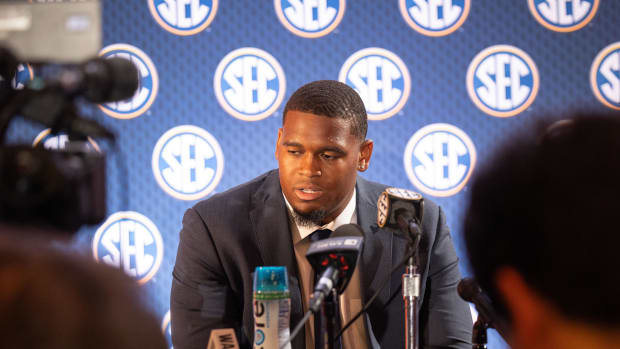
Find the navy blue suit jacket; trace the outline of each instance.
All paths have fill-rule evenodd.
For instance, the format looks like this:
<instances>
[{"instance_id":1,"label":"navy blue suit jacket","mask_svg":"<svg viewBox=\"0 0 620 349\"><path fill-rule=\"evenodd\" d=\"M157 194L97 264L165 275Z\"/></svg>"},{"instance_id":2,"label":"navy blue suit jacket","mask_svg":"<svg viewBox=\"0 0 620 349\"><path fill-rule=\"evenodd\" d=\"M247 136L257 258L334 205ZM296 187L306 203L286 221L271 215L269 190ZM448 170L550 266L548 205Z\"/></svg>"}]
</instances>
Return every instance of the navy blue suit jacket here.
<instances>
[{"instance_id":1,"label":"navy blue suit jacket","mask_svg":"<svg viewBox=\"0 0 620 349\"><path fill-rule=\"evenodd\" d=\"M277 170L273 170L250 181L198 203L185 213L174 271L171 295L171 322L173 346L177 349L205 349L212 328L235 328L241 347L251 348L253 339L252 274L257 266L286 266L289 273L289 284L291 296L291 327L295 326L303 316L301 293L288 219ZM420 246L421 295L420 320L420 348L470 348L472 321L468 305L457 296L456 287L459 280L458 259L441 209L430 200L426 200L422 226L423 234ZM377 199L386 186L357 177L357 219L365 234L361 266L362 288L365 301L373 295L394 265L402 260L407 242L390 229L381 229L376 225ZM404 267L392 274L388 285L375 300L368 313L373 335L383 348L404 348L404 316L402 295L399 289ZM293 342L294 349L304 349L304 331Z\"/></svg>"}]
</instances>

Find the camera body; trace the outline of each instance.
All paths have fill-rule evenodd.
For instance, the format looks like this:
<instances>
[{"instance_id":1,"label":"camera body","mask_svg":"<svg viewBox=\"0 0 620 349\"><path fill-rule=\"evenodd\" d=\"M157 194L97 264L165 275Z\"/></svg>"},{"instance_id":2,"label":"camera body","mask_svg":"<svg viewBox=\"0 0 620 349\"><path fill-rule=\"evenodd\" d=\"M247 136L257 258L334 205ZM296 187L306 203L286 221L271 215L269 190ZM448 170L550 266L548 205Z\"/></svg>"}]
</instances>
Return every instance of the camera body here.
<instances>
[{"instance_id":1,"label":"camera body","mask_svg":"<svg viewBox=\"0 0 620 349\"><path fill-rule=\"evenodd\" d=\"M71 142L65 149L53 150L23 145L6 146L0 147L0 221L23 225L47 227L73 233L84 224L97 224L105 218L106 212L105 161L104 155L88 147L82 142Z\"/></svg>"}]
</instances>

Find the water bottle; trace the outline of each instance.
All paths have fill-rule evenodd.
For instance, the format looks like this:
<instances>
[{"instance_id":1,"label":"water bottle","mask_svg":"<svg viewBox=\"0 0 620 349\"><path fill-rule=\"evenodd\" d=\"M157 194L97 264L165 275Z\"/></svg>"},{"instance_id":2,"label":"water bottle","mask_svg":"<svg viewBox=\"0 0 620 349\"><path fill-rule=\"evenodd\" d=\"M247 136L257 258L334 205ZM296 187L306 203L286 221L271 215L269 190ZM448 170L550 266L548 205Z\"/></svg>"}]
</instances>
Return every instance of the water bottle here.
<instances>
[{"instance_id":1,"label":"water bottle","mask_svg":"<svg viewBox=\"0 0 620 349\"><path fill-rule=\"evenodd\" d=\"M257 267L254 274L254 285L253 302L255 326L254 337L254 349L278 349L280 345L290 336L290 297L286 267L282 266L274 267ZM284 349L291 349L290 342Z\"/></svg>"}]
</instances>

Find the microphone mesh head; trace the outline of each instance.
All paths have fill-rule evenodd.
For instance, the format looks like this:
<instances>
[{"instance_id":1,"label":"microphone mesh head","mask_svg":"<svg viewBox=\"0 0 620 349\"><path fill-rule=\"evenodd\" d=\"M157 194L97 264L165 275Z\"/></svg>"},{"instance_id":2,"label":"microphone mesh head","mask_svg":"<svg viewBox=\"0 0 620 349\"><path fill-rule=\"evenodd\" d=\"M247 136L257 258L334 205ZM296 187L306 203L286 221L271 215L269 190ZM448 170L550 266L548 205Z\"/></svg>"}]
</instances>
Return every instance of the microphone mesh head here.
<instances>
[{"instance_id":1,"label":"microphone mesh head","mask_svg":"<svg viewBox=\"0 0 620 349\"><path fill-rule=\"evenodd\" d=\"M473 302L474 297L481 292L481 290L478 284L474 279L470 278L463 278L458 284L457 291L460 297L464 300L468 302Z\"/></svg>"}]
</instances>

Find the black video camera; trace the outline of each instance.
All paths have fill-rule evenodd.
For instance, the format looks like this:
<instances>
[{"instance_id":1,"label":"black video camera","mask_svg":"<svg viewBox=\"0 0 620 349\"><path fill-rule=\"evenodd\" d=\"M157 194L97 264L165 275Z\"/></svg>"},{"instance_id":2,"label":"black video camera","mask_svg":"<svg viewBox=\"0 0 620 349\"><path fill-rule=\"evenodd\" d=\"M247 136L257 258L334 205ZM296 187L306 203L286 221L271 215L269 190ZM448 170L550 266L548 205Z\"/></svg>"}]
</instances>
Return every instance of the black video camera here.
<instances>
[{"instance_id":1,"label":"black video camera","mask_svg":"<svg viewBox=\"0 0 620 349\"><path fill-rule=\"evenodd\" d=\"M106 217L105 155L89 146L86 140L90 137L103 137L114 141L114 135L96 121L80 117L75 99L83 99L91 103L101 103L122 100L133 96L138 87L138 71L132 63L123 59L84 58L96 56L100 48L101 28L100 4L98 0L77 1L56 1L30 4L23 2L2 3L0 21L9 19L6 23L28 23L30 25L0 30L0 88L0 222L37 227L70 233L76 232L83 224L98 224ZM36 146L6 144L5 137L10 123L16 116L48 126L53 135L66 133L70 140L63 149L45 149L42 142ZM36 78L19 90L10 83L16 73L18 62L27 62L43 65L54 63L71 64L60 66L60 73L53 79ZM76 36L68 37L64 34L67 28L75 28ZM76 44L76 38L88 44L82 45Z\"/></svg>"},{"instance_id":2,"label":"black video camera","mask_svg":"<svg viewBox=\"0 0 620 349\"><path fill-rule=\"evenodd\" d=\"M91 148L85 147L82 142L70 142L66 148L58 150L49 150L40 146L34 147L21 145L13 146L4 146L0 148L0 221L23 225L28 225L47 228L74 233L82 224L96 224L102 221L106 215L105 156Z\"/></svg>"}]
</instances>

